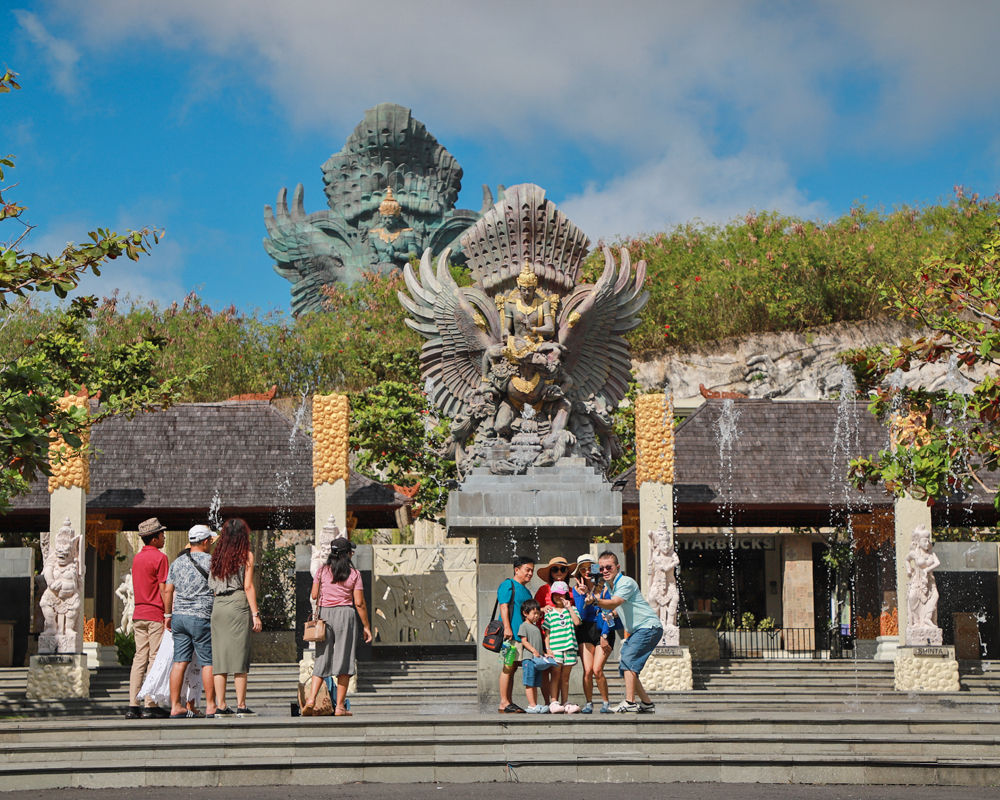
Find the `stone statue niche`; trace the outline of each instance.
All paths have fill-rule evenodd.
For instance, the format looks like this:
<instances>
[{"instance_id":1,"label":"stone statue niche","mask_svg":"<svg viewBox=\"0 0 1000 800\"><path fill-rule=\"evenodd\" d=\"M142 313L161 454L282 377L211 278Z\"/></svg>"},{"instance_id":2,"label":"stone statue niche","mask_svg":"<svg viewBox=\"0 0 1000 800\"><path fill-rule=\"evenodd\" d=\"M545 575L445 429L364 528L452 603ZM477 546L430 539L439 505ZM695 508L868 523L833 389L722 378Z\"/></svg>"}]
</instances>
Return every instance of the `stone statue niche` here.
<instances>
[{"instance_id":1,"label":"stone statue niche","mask_svg":"<svg viewBox=\"0 0 1000 800\"><path fill-rule=\"evenodd\" d=\"M494 204L491 191L485 186L482 212L454 208L461 186L462 170L453 156L402 106L385 102L370 109L340 151L331 156L322 168L329 209L308 214L304 212L302 184L296 187L290 213L284 188L279 192L276 213L265 205L265 222L269 236L263 245L275 263L274 270L292 283L292 307L295 314L322 310L323 286L335 284L348 287L363 279L365 273L391 274L428 247L435 255L450 246L454 262L462 261L461 234Z\"/></svg>"},{"instance_id":2,"label":"stone statue niche","mask_svg":"<svg viewBox=\"0 0 1000 800\"><path fill-rule=\"evenodd\" d=\"M650 587L647 601L660 618L664 633L660 645L665 646L679 646L679 628L677 624L677 615L679 600L679 592L676 580L676 570L681 563L675 550L672 535L663 523L656 530L650 531Z\"/></svg>"},{"instance_id":3,"label":"stone statue niche","mask_svg":"<svg viewBox=\"0 0 1000 800\"><path fill-rule=\"evenodd\" d=\"M646 262L640 262L633 276L628 250L622 248L620 269L609 248L604 248L604 272L594 285L577 283L590 240L546 198L544 190L530 183L512 187L461 239L474 285L459 288L448 270L449 249L442 252L432 269L430 248L424 251L417 276L408 264L403 270L409 294L399 292L399 299L411 316L406 323L426 338L421 355L422 372L430 399L452 422L446 457L454 457L463 481L475 466L488 467L491 474L510 475L526 473L528 467L552 467L562 457L581 457L604 474L622 449L613 431L612 415L626 392L631 373L630 350L623 334L640 324L639 314L650 297L643 289Z\"/></svg>"},{"instance_id":4,"label":"stone statue niche","mask_svg":"<svg viewBox=\"0 0 1000 800\"><path fill-rule=\"evenodd\" d=\"M43 573L47 586L40 600L40 605L44 620L44 628L39 637L39 654L72 654L78 651L78 633L82 623L81 614L84 568L83 557L83 537L75 532L68 517L54 537L49 533L43 532L41 538L44 562Z\"/></svg>"},{"instance_id":5,"label":"stone statue niche","mask_svg":"<svg viewBox=\"0 0 1000 800\"><path fill-rule=\"evenodd\" d=\"M939 596L933 572L940 564L940 560L934 552L930 533L924 525L918 525L912 532L910 549L906 557L907 585L907 613L906 642L908 646L932 645L942 646L942 631L937 625L937 605Z\"/></svg>"}]
</instances>

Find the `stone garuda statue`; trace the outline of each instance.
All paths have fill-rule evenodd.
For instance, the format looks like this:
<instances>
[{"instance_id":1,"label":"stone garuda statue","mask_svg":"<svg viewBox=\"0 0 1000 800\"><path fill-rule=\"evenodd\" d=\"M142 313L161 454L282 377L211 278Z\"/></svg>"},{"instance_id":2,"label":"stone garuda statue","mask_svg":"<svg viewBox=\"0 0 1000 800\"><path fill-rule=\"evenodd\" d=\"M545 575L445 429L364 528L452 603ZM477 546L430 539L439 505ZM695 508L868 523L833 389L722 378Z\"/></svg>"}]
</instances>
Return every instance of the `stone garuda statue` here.
<instances>
[{"instance_id":1,"label":"stone garuda statue","mask_svg":"<svg viewBox=\"0 0 1000 800\"><path fill-rule=\"evenodd\" d=\"M461 246L457 239L481 214L474 211L454 209L461 186L462 170L455 158L402 106L385 102L365 112L365 119L357 126L341 151L332 155L322 168L329 209L307 214L304 209L302 184L296 187L290 213L285 188L279 192L276 213L265 205L265 222L269 236L264 241L265 249L275 262L275 272L292 282L292 306L295 314L322 309L324 285L350 286L363 279L365 273L391 274L428 247L435 255L450 246L454 259L460 260ZM485 185L483 211L493 205L492 195Z\"/></svg>"},{"instance_id":2,"label":"stone garuda statue","mask_svg":"<svg viewBox=\"0 0 1000 800\"><path fill-rule=\"evenodd\" d=\"M452 421L447 456L454 457L462 477L474 466L487 466L495 474L521 474L529 465L550 466L563 456L581 456L604 472L621 452L611 416L626 393L631 367L629 345L622 335L637 326L649 294L643 291L646 262L640 262L633 277L628 251L622 248L620 268L607 247L603 274L594 285L578 284L581 264L588 252L589 239L548 200L540 186L525 184L506 189L504 197L461 237L474 285L459 288L448 269L449 251L442 252L433 270L430 249L423 251L418 277L408 264L403 271L409 294L400 293L400 301L413 317L406 324L428 339L421 351L422 372L430 399Z\"/></svg>"},{"instance_id":3,"label":"stone garuda statue","mask_svg":"<svg viewBox=\"0 0 1000 800\"><path fill-rule=\"evenodd\" d=\"M46 583L46 588L39 602L45 623L43 631L39 634L39 653L77 653L77 635L82 623L81 619L84 567L82 558L83 538L75 532L68 517L54 537L44 531L40 537L43 554L43 573Z\"/></svg>"}]
</instances>

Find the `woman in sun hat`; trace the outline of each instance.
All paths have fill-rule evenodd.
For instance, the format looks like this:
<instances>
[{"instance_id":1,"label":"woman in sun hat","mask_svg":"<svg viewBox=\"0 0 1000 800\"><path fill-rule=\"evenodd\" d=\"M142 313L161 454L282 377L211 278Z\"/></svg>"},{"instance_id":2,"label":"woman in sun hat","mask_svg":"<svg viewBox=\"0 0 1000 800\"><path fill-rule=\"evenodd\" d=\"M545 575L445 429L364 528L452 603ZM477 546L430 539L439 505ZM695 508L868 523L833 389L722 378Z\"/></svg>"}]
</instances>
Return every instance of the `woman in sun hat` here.
<instances>
[{"instance_id":1,"label":"woman in sun hat","mask_svg":"<svg viewBox=\"0 0 1000 800\"><path fill-rule=\"evenodd\" d=\"M539 622L540 628L544 622L545 612L554 608L551 599L551 585L557 581L568 582L571 574L576 567L576 563L571 563L561 556L555 556L549 560L548 564L536 570L535 574L544 582L535 595L535 599L539 604L542 610L542 616ZM551 696L555 694L550 688L551 678L548 670L542 673L542 692L545 705L549 704ZM577 599L574 593L569 600L575 605Z\"/></svg>"},{"instance_id":2,"label":"woman in sun hat","mask_svg":"<svg viewBox=\"0 0 1000 800\"><path fill-rule=\"evenodd\" d=\"M589 554L582 554L577 560L575 604L582 622L576 629L580 658L583 669L583 689L586 701L580 713L589 714L593 712L593 686L595 678L602 700L601 713L613 713L610 703L607 679L603 672L603 667L615 644L616 630L622 625L617 616L613 617L614 626L610 626L599 608L585 603L585 596L594 586L594 578L590 571L592 565L596 567L596 560Z\"/></svg>"}]
</instances>

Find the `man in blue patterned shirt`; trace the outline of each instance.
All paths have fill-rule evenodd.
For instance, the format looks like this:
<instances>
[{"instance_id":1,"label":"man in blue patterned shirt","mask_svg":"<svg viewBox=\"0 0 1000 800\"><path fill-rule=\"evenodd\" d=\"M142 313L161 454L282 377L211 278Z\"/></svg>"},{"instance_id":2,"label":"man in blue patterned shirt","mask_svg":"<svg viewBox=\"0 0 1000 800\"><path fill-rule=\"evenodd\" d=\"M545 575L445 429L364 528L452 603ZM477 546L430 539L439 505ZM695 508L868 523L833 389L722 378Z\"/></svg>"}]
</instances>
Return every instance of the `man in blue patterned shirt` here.
<instances>
[{"instance_id":1,"label":"man in blue patterned shirt","mask_svg":"<svg viewBox=\"0 0 1000 800\"><path fill-rule=\"evenodd\" d=\"M208 585L208 576L212 558L208 552L213 540L213 532L206 525L196 525L189 530L189 548L176 558L171 566L167 577L165 603L167 628L172 631L174 648L173 665L170 678L171 718L187 717L189 712L180 698L181 686L192 657L196 657L201 669L206 699L206 715L212 717L216 712L212 665L211 619L214 596Z\"/></svg>"}]
</instances>

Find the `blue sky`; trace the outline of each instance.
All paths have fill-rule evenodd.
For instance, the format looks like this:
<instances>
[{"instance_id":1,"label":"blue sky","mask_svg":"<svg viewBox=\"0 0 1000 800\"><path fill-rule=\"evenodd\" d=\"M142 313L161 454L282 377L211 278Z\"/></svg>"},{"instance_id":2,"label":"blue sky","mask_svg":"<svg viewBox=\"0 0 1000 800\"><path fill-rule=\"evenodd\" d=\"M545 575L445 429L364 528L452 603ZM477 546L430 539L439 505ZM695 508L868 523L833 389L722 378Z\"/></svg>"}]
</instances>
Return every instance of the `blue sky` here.
<instances>
[{"instance_id":1,"label":"blue sky","mask_svg":"<svg viewBox=\"0 0 1000 800\"><path fill-rule=\"evenodd\" d=\"M325 207L320 166L345 140L367 108L385 100L407 105L465 169L460 207L479 209L482 184L538 183L594 239L654 231L696 218L724 222L755 207L823 219L843 214L857 198L886 207L948 199L958 183L984 195L1000 191L1000 4L993 2L638 2L370 3L252 0L59 0L0 3L0 49L4 63L21 75L22 91L0 96L0 151L17 154L16 188L4 195L30 207L25 217L36 226L25 246L36 251L56 251L95 228L165 227L167 236L150 259L111 267L82 285L85 292L106 295L114 288L166 304L195 289L213 306L288 308L290 284L276 275L262 246L264 204L273 204L280 188L304 183L307 212ZM5 223L0 241L11 239L14 225Z\"/></svg>"}]
</instances>

